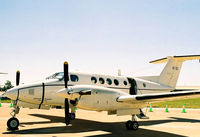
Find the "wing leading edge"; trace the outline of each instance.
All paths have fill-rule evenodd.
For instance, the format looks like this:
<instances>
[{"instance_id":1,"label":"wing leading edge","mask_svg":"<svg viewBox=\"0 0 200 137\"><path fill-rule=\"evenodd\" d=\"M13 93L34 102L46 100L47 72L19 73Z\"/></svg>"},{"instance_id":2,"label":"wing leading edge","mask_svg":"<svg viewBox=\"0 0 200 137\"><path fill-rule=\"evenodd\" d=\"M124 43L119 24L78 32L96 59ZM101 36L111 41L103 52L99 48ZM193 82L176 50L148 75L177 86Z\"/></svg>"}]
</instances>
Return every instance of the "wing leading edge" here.
<instances>
[{"instance_id":1,"label":"wing leading edge","mask_svg":"<svg viewBox=\"0 0 200 137\"><path fill-rule=\"evenodd\" d=\"M180 99L191 98L200 97L200 90L196 90L194 91L187 91L175 92L161 93L151 94L135 95L124 95L117 98L118 103L119 102L126 103L130 103L130 104L138 102L154 102L167 101L171 100Z\"/></svg>"}]
</instances>

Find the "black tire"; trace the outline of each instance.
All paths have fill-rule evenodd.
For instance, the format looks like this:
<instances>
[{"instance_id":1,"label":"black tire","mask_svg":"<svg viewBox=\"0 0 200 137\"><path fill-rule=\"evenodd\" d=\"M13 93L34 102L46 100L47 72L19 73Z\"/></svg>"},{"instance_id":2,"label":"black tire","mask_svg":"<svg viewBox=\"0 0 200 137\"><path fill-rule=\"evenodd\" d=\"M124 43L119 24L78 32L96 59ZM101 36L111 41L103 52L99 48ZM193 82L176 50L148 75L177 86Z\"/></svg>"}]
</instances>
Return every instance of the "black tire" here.
<instances>
[{"instance_id":1,"label":"black tire","mask_svg":"<svg viewBox=\"0 0 200 137\"><path fill-rule=\"evenodd\" d=\"M128 130L132 130L133 126L133 122L129 120L129 121L126 122L126 129Z\"/></svg>"},{"instance_id":2,"label":"black tire","mask_svg":"<svg viewBox=\"0 0 200 137\"><path fill-rule=\"evenodd\" d=\"M139 126L138 122L136 121L132 121L132 130L136 130L134 131L138 130Z\"/></svg>"},{"instance_id":3,"label":"black tire","mask_svg":"<svg viewBox=\"0 0 200 137\"><path fill-rule=\"evenodd\" d=\"M8 131L9 130L18 130L19 122L19 120L18 119L13 117L14 118L10 118L7 122Z\"/></svg>"},{"instance_id":4,"label":"black tire","mask_svg":"<svg viewBox=\"0 0 200 137\"><path fill-rule=\"evenodd\" d=\"M75 114L76 113L69 113L70 120L75 120L75 116L76 118Z\"/></svg>"}]
</instances>

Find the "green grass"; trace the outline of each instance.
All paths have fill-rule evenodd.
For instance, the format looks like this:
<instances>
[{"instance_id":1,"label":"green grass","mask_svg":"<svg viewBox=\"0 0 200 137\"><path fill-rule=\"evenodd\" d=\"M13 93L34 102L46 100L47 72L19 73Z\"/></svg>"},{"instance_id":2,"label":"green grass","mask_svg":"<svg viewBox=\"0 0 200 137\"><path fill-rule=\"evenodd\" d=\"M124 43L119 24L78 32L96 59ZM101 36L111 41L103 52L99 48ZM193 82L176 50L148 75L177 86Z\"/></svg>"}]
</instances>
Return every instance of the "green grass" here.
<instances>
[{"instance_id":1,"label":"green grass","mask_svg":"<svg viewBox=\"0 0 200 137\"><path fill-rule=\"evenodd\" d=\"M187 99L179 100L169 101L167 102L168 104L168 108L182 108L184 103L185 105L185 107L188 108L200 108L200 98L193 98L191 99ZM166 102L157 102L159 103L152 103L152 107L158 108L162 108L166 107Z\"/></svg>"},{"instance_id":2,"label":"green grass","mask_svg":"<svg viewBox=\"0 0 200 137\"><path fill-rule=\"evenodd\" d=\"M9 99L5 99L7 100L1 100L1 103L11 103L11 100Z\"/></svg>"}]
</instances>

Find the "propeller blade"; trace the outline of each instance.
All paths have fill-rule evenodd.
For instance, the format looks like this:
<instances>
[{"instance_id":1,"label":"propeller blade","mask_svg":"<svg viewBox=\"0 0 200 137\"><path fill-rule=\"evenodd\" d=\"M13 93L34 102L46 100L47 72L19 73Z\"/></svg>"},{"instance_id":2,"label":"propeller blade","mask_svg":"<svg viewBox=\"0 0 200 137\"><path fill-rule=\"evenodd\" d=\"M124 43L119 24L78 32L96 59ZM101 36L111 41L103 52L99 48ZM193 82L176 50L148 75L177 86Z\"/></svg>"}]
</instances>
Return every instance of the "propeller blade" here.
<instances>
[{"instance_id":1,"label":"propeller blade","mask_svg":"<svg viewBox=\"0 0 200 137\"><path fill-rule=\"evenodd\" d=\"M66 125L69 125L70 123L69 110L69 103L67 98L65 98L65 121Z\"/></svg>"},{"instance_id":2,"label":"propeller blade","mask_svg":"<svg viewBox=\"0 0 200 137\"><path fill-rule=\"evenodd\" d=\"M70 124L69 109L69 103L67 98L65 98L65 103L64 101L65 109L65 121L66 125L69 125ZM68 75L68 62L64 62L64 75L65 89L68 87L69 76Z\"/></svg>"},{"instance_id":3,"label":"propeller blade","mask_svg":"<svg viewBox=\"0 0 200 137\"><path fill-rule=\"evenodd\" d=\"M64 76L65 88L69 87L68 86L69 77L68 74L68 62L64 62Z\"/></svg>"},{"instance_id":4,"label":"propeller blade","mask_svg":"<svg viewBox=\"0 0 200 137\"><path fill-rule=\"evenodd\" d=\"M16 86L18 86L20 82L20 73L19 69L16 73Z\"/></svg>"}]
</instances>

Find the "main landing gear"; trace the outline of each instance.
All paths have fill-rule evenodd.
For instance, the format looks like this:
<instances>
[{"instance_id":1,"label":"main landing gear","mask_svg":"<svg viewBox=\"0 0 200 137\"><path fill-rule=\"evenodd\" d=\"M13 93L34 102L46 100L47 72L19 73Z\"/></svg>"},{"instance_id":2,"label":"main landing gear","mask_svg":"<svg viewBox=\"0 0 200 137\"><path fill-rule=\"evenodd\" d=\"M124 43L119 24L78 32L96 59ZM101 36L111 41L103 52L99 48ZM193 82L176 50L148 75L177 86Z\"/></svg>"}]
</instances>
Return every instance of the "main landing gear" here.
<instances>
[{"instance_id":1,"label":"main landing gear","mask_svg":"<svg viewBox=\"0 0 200 137\"><path fill-rule=\"evenodd\" d=\"M126 122L126 129L129 130L134 130L134 131L138 130L139 126L138 121L137 123L135 116L137 115L132 115L132 121L130 120Z\"/></svg>"},{"instance_id":2,"label":"main landing gear","mask_svg":"<svg viewBox=\"0 0 200 137\"><path fill-rule=\"evenodd\" d=\"M17 101L14 101L13 105L14 104L13 106L14 108L11 113L10 113L12 117L7 121L7 126L8 130L18 130L19 122L19 120L15 117L17 113L18 114L20 109L19 106L15 105L17 104Z\"/></svg>"},{"instance_id":3,"label":"main landing gear","mask_svg":"<svg viewBox=\"0 0 200 137\"><path fill-rule=\"evenodd\" d=\"M70 120L75 120L75 116L76 118L75 114L76 113L69 113Z\"/></svg>"},{"instance_id":4,"label":"main landing gear","mask_svg":"<svg viewBox=\"0 0 200 137\"><path fill-rule=\"evenodd\" d=\"M69 116L70 120L75 120L76 117L75 112L76 114L76 109L75 108L77 104L77 99L75 100L70 100L70 104L72 105L71 109L71 113L69 113Z\"/></svg>"}]
</instances>

